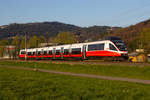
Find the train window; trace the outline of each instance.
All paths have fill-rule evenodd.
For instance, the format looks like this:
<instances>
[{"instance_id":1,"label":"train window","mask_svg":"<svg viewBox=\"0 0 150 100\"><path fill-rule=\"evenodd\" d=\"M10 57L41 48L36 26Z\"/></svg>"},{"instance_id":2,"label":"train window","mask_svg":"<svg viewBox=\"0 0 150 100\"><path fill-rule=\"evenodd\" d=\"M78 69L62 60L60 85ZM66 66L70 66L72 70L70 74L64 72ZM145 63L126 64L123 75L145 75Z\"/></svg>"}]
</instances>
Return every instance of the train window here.
<instances>
[{"instance_id":1,"label":"train window","mask_svg":"<svg viewBox=\"0 0 150 100\"><path fill-rule=\"evenodd\" d=\"M75 48L73 49L72 50L72 54L81 54L81 48Z\"/></svg>"},{"instance_id":2,"label":"train window","mask_svg":"<svg viewBox=\"0 0 150 100\"><path fill-rule=\"evenodd\" d=\"M111 51L112 50L117 51L117 50L113 45L109 43L109 47Z\"/></svg>"},{"instance_id":3,"label":"train window","mask_svg":"<svg viewBox=\"0 0 150 100\"><path fill-rule=\"evenodd\" d=\"M50 55L52 55L52 51L51 50L47 53Z\"/></svg>"},{"instance_id":4,"label":"train window","mask_svg":"<svg viewBox=\"0 0 150 100\"><path fill-rule=\"evenodd\" d=\"M37 51L39 52L36 54L41 55L41 51Z\"/></svg>"},{"instance_id":5,"label":"train window","mask_svg":"<svg viewBox=\"0 0 150 100\"><path fill-rule=\"evenodd\" d=\"M42 54L46 55L47 53L47 51L43 51L45 52Z\"/></svg>"},{"instance_id":6,"label":"train window","mask_svg":"<svg viewBox=\"0 0 150 100\"><path fill-rule=\"evenodd\" d=\"M88 51L103 50L104 50L104 43L100 44L94 44L88 45Z\"/></svg>"},{"instance_id":7,"label":"train window","mask_svg":"<svg viewBox=\"0 0 150 100\"><path fill-rule=\"evenodd\" d=\"M59 55L60 54L60 50L56 50L56 55Z\"/></svg>"},{"instance_id":8,"label":"train window","mask_svg":"<svg viewBox=\"0 0 150 100\"><path fill-rule=\"evenodd\" d=\"M69 53L69 49L64 49L64 55L68 55Z\"/></svg>"},{"instance_id":9,"label":"train window","mask_svg":"<svg viewBox=\"0 0 150 100\"><path fill-rule=\"evenodd\" d=\"M34 51L32 55L35 55L35 53Z\"/></svg>"},{"instance_id":10,"label":"train window","mask_svg":"<svg viewBox=\"0 0 150 100\"><path fill-rule=\"evenodd\" d=\"M21 54L25 54L25 51L21 51Z\"/></svg>"},{"instance_id":11,"label":"train window","mask_svg":"<svg viewBox=\"0 0 150 100\"><path fill-rule=\"evenodd\" d=\"M31 52L27 52L27 55L31 55Z\"/></svg>"}]
</instances>

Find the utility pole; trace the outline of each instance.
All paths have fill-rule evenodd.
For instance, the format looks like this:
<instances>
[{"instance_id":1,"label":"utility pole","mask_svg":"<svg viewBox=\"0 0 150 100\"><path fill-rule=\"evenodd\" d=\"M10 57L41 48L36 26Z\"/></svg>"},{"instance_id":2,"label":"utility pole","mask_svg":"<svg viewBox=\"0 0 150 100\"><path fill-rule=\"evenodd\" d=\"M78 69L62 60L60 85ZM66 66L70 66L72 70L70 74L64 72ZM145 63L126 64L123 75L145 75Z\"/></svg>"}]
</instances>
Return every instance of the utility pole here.
<instances>
[{"instance_id":1,"label":"utility pole","mask_svg":"<svg viewBox=\"0 0 150 100\"><path fill-rule=\"evenodd\" d=\"M26 50L27 46L27 44L26 41L27 43L26 36L26 31L25 34L25 62L27 59L27 48Z\"/></svg>"},{"instance_id":2,"label":"utility pole","mask_svg":"<svg viewBox=\"0 0 150 100\"><path fill-rule=\"evenodd\" d=\"M8 33L8 48L9 60L11 60L11 53L9 48L10 48L11 41L10 38L10 36L11 38L10 33Z\"/></svg>"}]
</instances>

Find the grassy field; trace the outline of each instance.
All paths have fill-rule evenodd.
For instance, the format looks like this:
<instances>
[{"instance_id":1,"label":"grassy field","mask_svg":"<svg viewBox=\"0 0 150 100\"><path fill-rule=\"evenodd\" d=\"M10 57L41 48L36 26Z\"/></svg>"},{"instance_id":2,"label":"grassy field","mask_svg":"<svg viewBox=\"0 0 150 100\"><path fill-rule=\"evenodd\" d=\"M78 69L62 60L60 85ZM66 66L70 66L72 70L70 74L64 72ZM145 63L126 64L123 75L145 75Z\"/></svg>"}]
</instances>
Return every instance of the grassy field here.
<instances>
[{"instance_id":1,"label":"grassy field","mask_svg":"<svg viewBox=\"0 0 150 100\"><path fill-rule=\"evenodd\" d=\"M4 68L0 68L0 100L150 100L150 94L149 89L150 91L150 85L145 85L133 83L129 83L125 82L126 83L116 81L100 80L96 79L84 78L68 76L44 73L31 71L27 71L12 69Z\"/></svg>"},{"instance_id":2,"label":"grassy field","mask_svg":"<svg viewBox=\"0 0 150 100\"><path fill-rule=\"evenodd\" d=\"M135 66L125 66L109 65L85 65L81 64L83 65L75 64L60 64L48 63L32 62L23 62L7 61L0 61L0 66L6 65L11 66L16 66L21 67L19 66L26 67L37 68L48 69L52 70L68 72L79 73L93 74L98 75L104 75L109 76L122 77L133 78L142 79L146 79L150 80L150 66L141 67Z\"/></svg>"}]
</instances>

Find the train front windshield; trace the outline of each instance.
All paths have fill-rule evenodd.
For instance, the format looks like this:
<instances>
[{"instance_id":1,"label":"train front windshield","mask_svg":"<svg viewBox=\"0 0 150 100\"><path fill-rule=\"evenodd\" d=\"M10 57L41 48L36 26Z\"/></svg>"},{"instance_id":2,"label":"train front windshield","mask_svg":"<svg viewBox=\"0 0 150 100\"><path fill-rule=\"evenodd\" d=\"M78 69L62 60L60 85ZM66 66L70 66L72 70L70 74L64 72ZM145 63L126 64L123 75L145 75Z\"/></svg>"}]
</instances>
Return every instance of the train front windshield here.
<instances>
[{"instance_id":1,"label":"train front windshield","mask_svg":"<svg viewBox=\"0 0 150 100\"><path fill-rule=\"evenodd\" d=\"M112 42L117 46L120 51L127 51L127 49L123 41L121 40L113 40Z\"/></svg>"}]
</instances>

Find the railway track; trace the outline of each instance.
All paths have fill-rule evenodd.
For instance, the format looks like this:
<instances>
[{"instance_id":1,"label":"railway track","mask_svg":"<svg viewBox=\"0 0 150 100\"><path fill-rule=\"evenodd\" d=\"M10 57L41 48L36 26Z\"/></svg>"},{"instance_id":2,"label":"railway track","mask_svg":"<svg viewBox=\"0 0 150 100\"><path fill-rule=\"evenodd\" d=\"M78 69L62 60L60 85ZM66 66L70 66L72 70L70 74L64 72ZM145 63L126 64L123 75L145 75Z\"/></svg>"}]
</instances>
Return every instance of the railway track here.
<instances>
[{"instance_id":1,"label":"railway track","mask_svg":"<svg viewBox=\"0 0 150 100\"><path fill-rule=\"evenodd\" d=\"M125 62L113 61L109 61L95 60L91 60L77 61L71 61L57 60L27 60L27 62L32 62L46 63L50 63L63 64L81 64L96 65L112 65L127 66L135 66L139 67L150 66L150 63L136 63L124 61ZM3 61L10 61L21 62L19 61L23 62L26 62L25 60L0 60Z\"/></svg>"}]
</instances>

